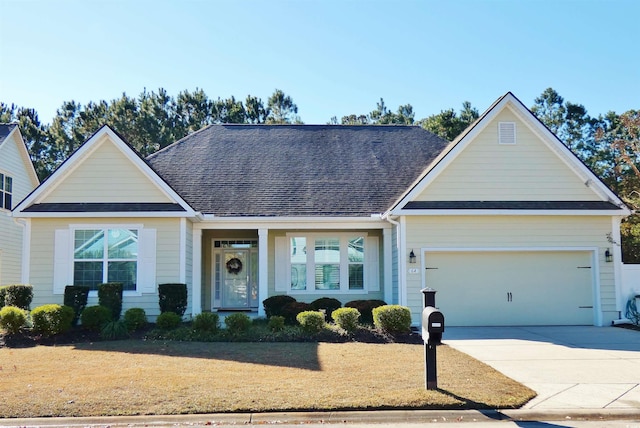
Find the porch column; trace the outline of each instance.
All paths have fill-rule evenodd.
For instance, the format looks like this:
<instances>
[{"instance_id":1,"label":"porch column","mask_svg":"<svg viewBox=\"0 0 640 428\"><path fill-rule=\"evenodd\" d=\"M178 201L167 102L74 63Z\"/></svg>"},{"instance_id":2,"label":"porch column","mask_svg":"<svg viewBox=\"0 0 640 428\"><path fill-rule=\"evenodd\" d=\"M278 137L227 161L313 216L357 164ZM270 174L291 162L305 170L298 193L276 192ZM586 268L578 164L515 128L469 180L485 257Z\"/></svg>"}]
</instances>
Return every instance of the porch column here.
<instances>
[{"instance_id":1,"label":"porch column","mask_svg":"<svg viewBox=\"0 0 640 428\"><path fill-rule=\"evenodd\" d=\"M258 229L258 235L259 239L258 246L258 316L266 316L262 302L262 301L268 297L268 229Z\"/></svg>"},{"instance_id":2,"label":"porch column","mask_svg":"<svg viewBox=\"0 0 640 428\"><path fill-rule=\"evenodd\" d=\"M192 242L192 315L196 315L202 312L202 229L194 227L193 231Z\"/></svg>"},{"instance_id":3,"label":"porch column","mask_svg":"<svg viewBox=\"0 0 640 428\"><path fill-rule=\"evenodd\" d=\"M383 291L384 301L390 303L397 301L398 295L395 299L392 295L393 284L392 275L392 228L385 228L383 231Z\"/></svg>"}]
</instances>

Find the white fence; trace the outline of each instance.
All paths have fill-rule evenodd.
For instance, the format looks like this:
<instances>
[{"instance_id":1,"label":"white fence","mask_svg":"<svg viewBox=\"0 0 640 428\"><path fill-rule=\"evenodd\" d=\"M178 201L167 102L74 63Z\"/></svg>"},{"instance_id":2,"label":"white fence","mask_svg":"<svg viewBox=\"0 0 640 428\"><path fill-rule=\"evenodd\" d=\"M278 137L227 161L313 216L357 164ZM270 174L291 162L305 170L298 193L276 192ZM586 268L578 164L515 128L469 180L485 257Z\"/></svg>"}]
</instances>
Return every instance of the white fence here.
<instances>
[{"instance_id":1,"label":"white fence","mask_svg":"<svg viewBox=\"0 0 640 428\"><path fill-rule=\"evenodd\" d=\"M622 264L622 278L621 297L625 302L634 295L640 295L640 264Z\"/></svg>"}]
</instances>

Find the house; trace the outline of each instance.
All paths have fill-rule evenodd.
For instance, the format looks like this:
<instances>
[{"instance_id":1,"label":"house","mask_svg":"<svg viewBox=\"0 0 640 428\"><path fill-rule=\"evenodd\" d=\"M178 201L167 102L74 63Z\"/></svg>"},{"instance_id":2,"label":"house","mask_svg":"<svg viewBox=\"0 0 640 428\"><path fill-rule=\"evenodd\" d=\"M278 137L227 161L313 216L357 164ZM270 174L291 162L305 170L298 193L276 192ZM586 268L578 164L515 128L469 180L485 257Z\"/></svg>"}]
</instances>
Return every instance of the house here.
<instances>
[{"instance_id":1,"label":"house","mask_svg":"<svg viewBox=\"0 0 640 428\"><path fill-rule=\"evenodd\" d=\"M39 183L37 176L17 124L0 124L0 285L15 284L23 282L26 274L22 272L23 248L23 239L26 232L24 220L13 219L10 215L13 207L30 193Z\"/></svg>"},{"instance_id":2,"label":"house","mask_svg":"<svg viewBox=\"0 0 640 428\"><path fill-rule=\"evenodd\" d=\"M510 92L498 99L470 128L450 143L419 127L399 126L263 125L212 125L192 134L144 159L107 126L99 130L14 210L14 216L25 222L29 239L24 259L28 279L35 287L34 304L61 302L65 284L96 285L106 280L125 283L124 308L143 307L152 318L158 314L157 283L179 282L188 284L189 315L211 310L244 310L264 314L261 302L271 295L288 294L303 302L330 296L345 302L358 299L377 299L410 306L415 324L419 322L423 298L421 288L437 289L436 301L450 325L604 325L617 318L625 299L620 294L620 221L631 211ZM89 304L97 301L93 292Z\"/></svg>"}]
</instances>

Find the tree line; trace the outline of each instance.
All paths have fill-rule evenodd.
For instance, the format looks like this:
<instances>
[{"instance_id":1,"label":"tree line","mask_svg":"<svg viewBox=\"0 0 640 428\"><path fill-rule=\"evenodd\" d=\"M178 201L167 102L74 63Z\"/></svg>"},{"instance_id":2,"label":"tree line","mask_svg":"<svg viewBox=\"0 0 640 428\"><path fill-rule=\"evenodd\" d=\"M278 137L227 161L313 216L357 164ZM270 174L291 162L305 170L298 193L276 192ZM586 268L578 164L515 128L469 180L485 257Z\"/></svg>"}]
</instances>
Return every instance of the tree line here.
<instances>
[{"instance_id":1,"label":"tree line","mask_svg":"<svg viewBox=\"0 0 640 428\"><path fill-rule=\"evenodd\" d=\"M243 124L301 124L297 106L289 95L278 89L264 102L261 98L249 95L243 101L234 97L212 99L201 89L181 91L175 98L161 88L156 91L144 91L135 98L123 93L121 97L110 101L103 100L82 105L72 100L63 103L50 124L41 123L35 109L0 103L0 123L18 122L39 178L44 179L76 149L104 124L108 124L138 151L142 156L146 156L210 124L236 123ZM570 150L633 208L640 209L640 110L632 110L619 114L612 111L596 117L590 116L584 105L567 101L552 88L547 88L534 102L530 109ZM371 112L330 117L328 125L379 125L392 124L421 126L448 140L452 140L479 117L479 111L468 102L464 102L460 111L450 108L422 119L416 119L412 104L400 105L395 111L389 109L382 98ZM624 225L623 234L636 236L633 240L640 244L640 221L633 219ZM634 250L640 263L640 245Z\"/></svg>"}]
</instances>

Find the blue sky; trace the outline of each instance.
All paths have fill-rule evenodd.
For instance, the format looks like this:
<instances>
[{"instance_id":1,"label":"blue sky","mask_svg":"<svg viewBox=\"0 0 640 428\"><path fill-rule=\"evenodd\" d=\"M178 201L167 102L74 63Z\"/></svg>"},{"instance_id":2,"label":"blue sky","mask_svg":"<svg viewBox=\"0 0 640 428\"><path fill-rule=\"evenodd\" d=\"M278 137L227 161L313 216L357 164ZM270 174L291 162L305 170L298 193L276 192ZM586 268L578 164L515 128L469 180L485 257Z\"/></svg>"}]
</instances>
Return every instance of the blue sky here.
<instances>
[{"instance_id":1,"label":"blue sky","mask_svg":"<svg viewBox=\"0 0 640 428\"><path fill-rule=\"evenodd\" d=\"M202 88L210 98L234 96L242 100L250 94L266 100L277 87L293 98L305 123L326 123L333 115L365 114L373 110L381 96L393 111L401 104L413 104L417 120L451 107L459 110L465 100L482 112L507 91L511 91L528 106L549 86L569 101L583 104L593 116L612 110L618 113L640 108L639 0L490 0L408 1L344 0L196 1L0 0L0 101L37 109L41 120L47 124L64 101L88 102L118 98L125 91L130 97L162 87L175 97L180 90Z\"/></svg>"}]
</instances>

